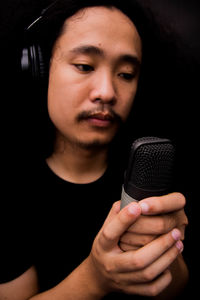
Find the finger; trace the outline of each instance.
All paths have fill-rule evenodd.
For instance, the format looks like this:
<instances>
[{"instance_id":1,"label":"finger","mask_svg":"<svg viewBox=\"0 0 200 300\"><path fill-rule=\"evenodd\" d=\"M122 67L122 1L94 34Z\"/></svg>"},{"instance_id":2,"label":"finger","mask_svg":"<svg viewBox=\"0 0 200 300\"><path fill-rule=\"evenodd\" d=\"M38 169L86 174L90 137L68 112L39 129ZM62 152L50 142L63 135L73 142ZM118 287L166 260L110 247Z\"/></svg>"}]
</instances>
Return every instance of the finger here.
<instances>
[{"instance_id":1,"label":"finger","mask_svg":"<svg viewBox=\"0 0 200 300\"><path fill-rule=\"evenodd\" d=\"M156 215L176 211L181 209L184 208L186 201L184 195L180 193L172 193L167 195L156 197L152 197L144 199L139 202L140 206L141 206L142 214L147 215Z\"/></svg>"},{"instance_id":2,"label":"finger","mask_svg":"<svg viewBox=\"0 0 200 300\"><path fill-rule=\"evenodd\" d=\"M153 263L160 257L178 241L179 241L181 236L181 232L177 229L173 229L170 233L165 234L157 238L150 243L139 249L135 251L131 251L125 252L120 256L119 266L118 268L122 272L128 272L140 270L145 268L149 266Z\"/></svg>"},{"instance_id":3,"label":"finger","mask_svg":"<svg viewBox=\"0 0 200 300\"><path fill-rule=\"evenodd\" d=\"M136 249L140 247L142 247L154 240L156 237L156 235L152 235L140 234L134 233L127 231L126 233L121 236L120 241L120 247L123 251L131 250L134 245L135 250ZM126 247L126 250L125 249Z\"/></svg>"},{"instance_id":4,"label":"finger","mask_svg":"<svg viewBox=\"0 0 200 300\"><path fill-rule=\"evenodd\" d=\"M131 285L127 288L127 292L131 294L137 294L143 296L148 296L152 297L156 296L162 292L171 282L172 278L171 274L169 270L166 270L162 275L155 280L151 282L147 283L142 283Z\"/></svg>"},{"instance_id":5,"label":"finger","mask_svg":"<svg viewBox=\"0 0 200 300\"><path fill-rule=\"evenodd\" d=\"M165 271L165 270L169 268L174 261L175 261L178 256L183 250L183 243L180 241L179 241L168 250L160 257L153 263L149 266L141 271L138 271L134 272L135 280L137 282L148 282L152 281Z\"/></svg>"},{"instance_id":6,"label":"finger","mask_svg":"<svg viewBox=\"0 0 200 300\"><path fill-rule=\"evenodd\" d=\"M181 234L181 239L184 240L185 236L185 230L188 224L188 219L183 209L179 211L174 213L173 216L174 220L176 220L176 225L174 226L180 230L182 235Z\"/></svg>"},{"instance_id":7,"label":"finger","mask_svg":"<svg viewBox=\"0 0 200 300\"><path fill-rule=\"evenodd\" d=\"M121 235L127 230L130 225L134 223L139 216L140 216L141 212L140 206L136 203L134 202L132 203L131 203L125 207L117 214L113 217L111 217L112 213L109 215L101 231L99 236L99 240L100 244L104 250L108 250L118 245L119 240Z\"/></svg>"},{"instance_id":8,"label":"finger","mask_svg":"<svg viewBox=\"0 0 200 300\"><path fill-rule=\"evenodd\" d=\"M136 245L131 245L121 242L119 244L120 249L125 252L128 251L136 250L141 247L138 246Z\"/></svg>"},{"instance_id":9,"label":"finger","mask_svg":"<svg viewBox=\"0 0 200 300\"><path fill-rule=\"evenodd\" d=\"M134 225L128 228L128 232L134 233L137 234L154 235L158 235L166 233L172 230L173 228L178 227L177 219L173 213L168 214L155 216L141 216Z\"/></svg>"},{"instance_id":10,"label":"finger","mask_svg":"<svg viewBox=\"0 0 200 300\"><path fill-rule=\"evenodd\" d=\"M183 209L179 210L181 211L177 211L170 213L160 215L150 216L140 216L140 218L132 225L128 228L128 232L136 234L153 235L160 235L164 233L166 233L170 231L174 228L179 228L177 229L181 230L182 235L181 239L183 240L184 239L185 229L188 224L188 219Z\"/></svg>"},{"instance_id":11,"label":"finger","mask_svg":"<svg viewBox=\"0 0 200 300\"><path fill-rule=\"evenodd\" d=\"M116 201L118 202L113 203L112 207L104 223L104 226L107 224L119 213L120 209L120 201Z\"/></svg>"}]
</instances>

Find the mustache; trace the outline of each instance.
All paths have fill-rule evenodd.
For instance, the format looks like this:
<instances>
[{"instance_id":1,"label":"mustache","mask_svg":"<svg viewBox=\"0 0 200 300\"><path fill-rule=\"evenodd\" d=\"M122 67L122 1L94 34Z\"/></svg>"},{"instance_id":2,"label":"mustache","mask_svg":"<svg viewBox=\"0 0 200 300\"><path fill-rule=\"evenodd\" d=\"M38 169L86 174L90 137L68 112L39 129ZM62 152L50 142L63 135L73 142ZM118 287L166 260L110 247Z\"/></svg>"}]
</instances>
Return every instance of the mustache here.
<instances>
[{"instance_id":1,"label":"mustache","mask_svg":"<svg viewBox=\"0 0 200 300\"><path fill-rule=\"evenodd\" d=\"M122 119L119 114L118 114L111 108L106 109L102 109L96 108L97 109L93 109L85 111L80 112L77 117L77 121L80 122L86 120L90 118L94 118L94 117L102 119L109 120L112 122L122 123Z\"/></svg>"}]
</instances>

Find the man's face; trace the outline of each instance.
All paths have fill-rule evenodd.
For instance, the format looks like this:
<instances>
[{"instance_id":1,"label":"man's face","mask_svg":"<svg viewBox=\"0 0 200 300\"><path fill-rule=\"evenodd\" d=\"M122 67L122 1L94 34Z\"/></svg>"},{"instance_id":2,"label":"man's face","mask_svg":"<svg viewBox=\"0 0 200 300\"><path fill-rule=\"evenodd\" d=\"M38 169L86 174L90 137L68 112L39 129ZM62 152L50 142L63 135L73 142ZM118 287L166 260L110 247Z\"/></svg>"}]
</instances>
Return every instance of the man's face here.
<instances>
[{"instance_id":1,"label":"man's face","mask_svg":"<svg viewBox=\"0 0 200 300\"><path fill-rule=\"evenodd\" d=\"M141 40L137 31L134 25L129 18L116 8L111 9L104 7L91 7L80 11L66 21L65 26L61 35L56 42L53 52L51 61L49 77L48 104L49 115L57 130L57 136L61 137L68 143L74 143L85 147L97 145L107 145L114 137L119 127L120 123L126 121L133 103L137 88L142 51Z\"/></svg>"}]
</instances>

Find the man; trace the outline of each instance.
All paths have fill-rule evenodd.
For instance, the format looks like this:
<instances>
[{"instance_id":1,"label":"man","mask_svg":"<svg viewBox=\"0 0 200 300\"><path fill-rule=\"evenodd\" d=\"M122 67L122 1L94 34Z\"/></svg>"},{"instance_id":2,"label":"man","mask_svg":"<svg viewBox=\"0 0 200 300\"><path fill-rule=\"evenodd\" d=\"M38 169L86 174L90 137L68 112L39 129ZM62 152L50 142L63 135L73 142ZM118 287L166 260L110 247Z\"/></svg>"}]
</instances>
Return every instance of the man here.
<instances>
[{"instance_id":1,"label":"man","mask_svg":"<svg viewBox=\"0 0 200 300\"><path fill-rule=\"evenodd\" d=\"M55 127L55 135L53 151L41 166L39 175L35 179L34 185L40 193L40 200L33 219L31 243L26 250L32 257L21 272L16 271L14 276L0 285L0 299L39 300L51 299L62 300L66 299L81 300L106 299L114 295L114 299L127 299L129 294L135 299L137 295L148 296L156 296L171 299L181 291L187 280L187 268L182 257L184 231L187 220L183 209L185 204L184 196L178 193L173 193L165 196L145 199L139 203L132 203L120 211L119 204L122 177L117 165L113 166L109 159L109 146L119 130L121 124L125 123L131 110L137 90L142 58L142 40L138 31L132 20L121 10L118 2L111 1L112 6L105 6L104 2L97 3L93 1L87 6L83 4L65 20L59 35L54 44L50 61L48 97L48 110L50 118ZM111 210L107 209L113 204Z\"/></svg>"}]
</instances>

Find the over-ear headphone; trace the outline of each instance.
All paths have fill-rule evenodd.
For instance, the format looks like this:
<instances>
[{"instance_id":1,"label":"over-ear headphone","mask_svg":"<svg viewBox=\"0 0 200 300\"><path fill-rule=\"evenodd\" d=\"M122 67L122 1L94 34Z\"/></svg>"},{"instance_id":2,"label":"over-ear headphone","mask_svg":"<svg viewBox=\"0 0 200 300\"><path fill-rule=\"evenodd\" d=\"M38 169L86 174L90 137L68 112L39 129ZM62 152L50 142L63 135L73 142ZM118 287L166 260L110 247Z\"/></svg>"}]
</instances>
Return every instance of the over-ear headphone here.
<instances>
[{"instance_id":1,"label":"over-ear headphone","mask_svg":"<svg viewBox=\"0 0 200 300\"><path fill-rule=\"evenodd\" d=\"M48 78L48 65L44 58L44 53L43 49L41 45L35 41L30 39L29 35L31 35L31 33L34 27L39 24L44 17L50 9L54 7L58 1L59 0L56 0L47 7L41 11L41 12L38 18L33 21L25 30L25 40L26 46L23 48L21 58L21 69L24 75L30 77L31 77L32 80L36 81L41 82Z\"/></svg>"},{"instance_id":2,"label":"over-ear headphone","mask_svg":"<svg viewBox=\"0 0 200 300\"><path fill-rule=\"evenodd\" d=\"M59 13L63 14L62 13L62 9L66 3L64 0L54 0L51 4L41 11L40 15L25 29L25 36L26 46L23 48L21 58L21 69L24 75L30 77L31 79L40 83L44 82L47 83L49 70L49 61L50 57L47 55L41 42L42 41L38 42L38 38L32 33L37 29L39 31L41 23L49 18L49 16L53 17L52 16L57 8L59 8ZM78 1L77 9L85 5L91 5L94 3L93 0L87 0L83 1ZM108 0L103 0L101 1L96 1L99 3L101 2L107 4L113 2ZM76 12L76 6L72 0L73 8ZM119 4L117 0L115 4Z\"/></svg>"},{"instance_id":3,"label":"over-ear headphone","mask_svg":"<svg viewBox=\"0 0 200 300\"><path fill-rule=\"evenodd\" d=\"M42 49L41 48L39 44L32 44L25 47L24 47L22 51L21 64L22 71L26 74L30 75L34 80L41 80L47 77L47 67L44 62Z\"/></svg>"}]
</instances>

